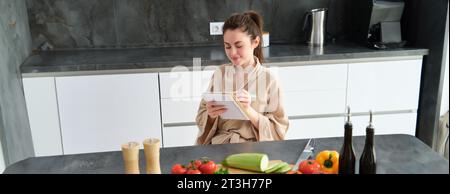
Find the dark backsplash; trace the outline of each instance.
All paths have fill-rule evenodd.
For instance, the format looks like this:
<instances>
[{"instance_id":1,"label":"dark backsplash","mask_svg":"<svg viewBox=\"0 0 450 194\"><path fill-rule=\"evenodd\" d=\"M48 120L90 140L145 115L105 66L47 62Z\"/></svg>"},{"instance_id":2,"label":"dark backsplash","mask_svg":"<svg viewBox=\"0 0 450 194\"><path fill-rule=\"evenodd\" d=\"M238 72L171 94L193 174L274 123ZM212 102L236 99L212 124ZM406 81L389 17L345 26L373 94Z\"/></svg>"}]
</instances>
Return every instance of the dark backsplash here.
<instances>
[{"instance_id":1,"label":"dark backsplash","mask_svg":"<svg viewBox=\"0 0 450 194\"><path fill-rule=\"evenodd\" d=\"M264 30L270 32L271 43L298 43L306 41L306 33L302 32L303 17L307 10L324 7L329 8L327 30L332 35L340 38L345 35L347 6L349 0L217 0L27 0L28 13L33 44L33 48L44 49L107 48L148 47L194 45L221 45L222 36L209 36L209 22L223 21L234 12L241 12L252 9L257 11L263 16L265 25Z\"/></svg>"}]
</instances>

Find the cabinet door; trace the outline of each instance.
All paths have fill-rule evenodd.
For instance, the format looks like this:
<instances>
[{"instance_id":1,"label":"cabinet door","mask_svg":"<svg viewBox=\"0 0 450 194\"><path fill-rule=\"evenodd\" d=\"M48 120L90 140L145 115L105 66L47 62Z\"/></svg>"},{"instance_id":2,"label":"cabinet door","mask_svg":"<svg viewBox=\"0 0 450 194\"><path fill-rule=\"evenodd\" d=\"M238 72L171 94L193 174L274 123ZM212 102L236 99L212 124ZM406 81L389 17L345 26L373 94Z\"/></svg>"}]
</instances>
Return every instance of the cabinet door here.
<instances>
[{"instance_id":1,"label":"cabinet door","mask_svg":"<svg viewBox=\"0 0 450 194\"><path fill-rule=\"evenodd\" d=\"M416 128L416 123L417 113L406 113L404 114L391 114L377 115L373 115L373 125L375 129L375 135L388 134L407 134L415 136ZM369 116L368 115L364 116L352 116L353 132L354 135L366 135L366 128L369 123Z\"/></svg>"},{"instance_id":2,"label":"cabinet door","mask_svg":"<svg viewBox=\"0 0 450 194\"><path fill-rule=\"evenodd\" d=\"M325 118L291 119L290 121L290 125L285 139L297 139L314 138L335 137L344 136L344 117L331 117L329 118Z\"/></svg>"},{"instance_id":3,"label":"cabinet door","mask_svg":"<svg viewBox=\"0 0 450 194\"><path fill-rule=\"evenodd\" d=\"M201 97L195 97L191 98L171 98L161 99L162 119L163 123L176 123L191 122L195 122L195 119L197 115L201 99Z\"/></svg>"},{"instance_id":4,"label":"cabinet door","mask_svg":"<svg viewBox=\"0 0 450 194\"><path fill-rule=\"evenodd\" d=\"M378 111L414 110L417 110L418 106L420 86L422 59L417 59L415 60L389 61L381 62L355 63L349 65L349 77L348 98L347 103L351 108L353 112L368 112L369 110Z\"/></svg>"},{"instance_id":5,"label":"cabinet door","mask_svg":"<svg viewBox=\"0 0 450 194\"><path fill-rule=\"evenodd\" d=\"M42 156L61 155L63 154L59 122L59 118L56 94L55 85L55 81L53 77L38 77L34 78L23 78L23 84L27 110L32 136L35 153L36 156Z\"/></svg>"},{"instance_id":6,"label":"cabinet door","mask_svg":"<svg viewBox=\"0 0 450 194\"><path fill-rule=\"evenodd\" d=\"M146 138L152 137L161 139L160 108L158 82L158 78L157 74L147 73L145 74L107 75L89 76L61 77L56 78L62 134L64 149L64 154L69 154L110 151L116 151L121 149L121 144L126 142L133 141L141 142Z\"/></svg>"},{"instance_id":7,"label":"cabinet door","mask_svg":"<svg viewBox=\"0 0 450 194\"><path fill-rule=\"evenodd\" d=\"M160 73L161 98L175 98L196 97L201 97L202 93L206 92L208 86L213 75L214 71L208 70L210 71L200 71L172 72Z\"/></svg>"},{"instance_id":8,"label":"cabinet door","mask_svg":"<svg viewBox=\"0 0 450 194\"><path fill-rule=\"evenodd\" d=\"M190 146L195 145L196 140L198 133L199 130L197 126L178 126L176 127L164 127L164 147L173 147L186 146Z\"/></svg>"},{"instance_id":9,"label":"cabinet door","mask_svg":"<svg viewBox=\"0 0 450 194\"><path fill-rule=\"evenodd\" d=\"M347 82L347 64L332 64L330 65L322 65L300 66L291 67L271 68L272 73L277 73L281 84L282 91L284 91L284 105L288 116L310 115L321 114L342 113L345 109L345 101Z\"/></svg>"},{"instance_id":10,"label":"cabinet door","mask_svg":"<svg viewBox=\"0 0 450 194\"><path fill-rule=\"evenodd\" d=\"M172 123L170 124L179 123L195 123L195 118L197 114L201 98L202 93L206 92L214 71L210 70L196 71L174 72L160 73L161 103L162 123L165 124ZM163 132L164 134L164 143L165 147L192 145L195 140L198 130L196 126L188 126L186 127L174 127L164 128ZM187 137L187 139L178 140L180 134L177 134L178 130L182 135ZM183 128L183 130L179 130L179 129Z\"/></svg>"},{"instance_id":11,"label":"cabinet door","mask_svg":"<svg viewBox=\"0 0 450 194\"><path fill-rule=\"evenodd\" d=\"M323 65L309 65L303 66L281 67L271 67L271 72L278 75L279 78L284 91L287 92L306 91L327 90L331 89L332 90L340 89L341 90L346 88L347 70L347 64L325 64Z\"/></svg>"},{"instance_id":12,"label":"cabinet door","mask_svg":"<svg viewBox=\"0 0 450 194\"><path fill-rule=\"evenodd\" d=\"M296 116L315 115L338 114L342 114L345 110L345 89L341 90L326 90L318 91L296 92L284 92L284 105L287 116Z\"/></svg>"}]
</instances>

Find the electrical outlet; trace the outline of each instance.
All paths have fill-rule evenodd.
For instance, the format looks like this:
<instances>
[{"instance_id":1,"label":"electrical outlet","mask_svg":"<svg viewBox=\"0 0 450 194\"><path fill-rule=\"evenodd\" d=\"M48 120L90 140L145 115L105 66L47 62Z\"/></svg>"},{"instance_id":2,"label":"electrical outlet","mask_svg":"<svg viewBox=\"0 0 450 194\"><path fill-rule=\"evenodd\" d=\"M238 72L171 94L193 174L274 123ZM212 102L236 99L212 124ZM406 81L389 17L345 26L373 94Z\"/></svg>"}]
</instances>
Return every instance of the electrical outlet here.
<instances>
[{"instance_id":1,"label":"electrical outlet","mask_svg":"<svg viewBox=\"0 0 450 194\"><path fill-rule=\"evenodd\" d=\"M225 22L210 22L210 35L221 35L223 34L222 30L224 23Z\"/></svg>"}]
</instances>

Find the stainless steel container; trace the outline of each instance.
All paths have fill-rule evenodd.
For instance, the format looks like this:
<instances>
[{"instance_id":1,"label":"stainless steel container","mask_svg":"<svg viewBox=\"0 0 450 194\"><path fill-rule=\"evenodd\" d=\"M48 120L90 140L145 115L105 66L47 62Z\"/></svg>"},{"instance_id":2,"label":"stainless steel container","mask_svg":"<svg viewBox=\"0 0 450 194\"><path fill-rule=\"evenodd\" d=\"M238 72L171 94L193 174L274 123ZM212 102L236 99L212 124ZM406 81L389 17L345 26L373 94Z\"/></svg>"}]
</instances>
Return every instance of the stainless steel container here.
<instances>
[{"instance_id":1,"label":"stainless steel container","mask_svg":"<svg viewBox=\"0 0 450 194\"><path fill-rule=\"evenodd\" d=\"M325 42L326 36L326 26L327 8L320 8L318 9L314 9L306 13L304 24L304 30L309 29L307 43L312 46L323 46Z\"/></svg>"}]
</instances>

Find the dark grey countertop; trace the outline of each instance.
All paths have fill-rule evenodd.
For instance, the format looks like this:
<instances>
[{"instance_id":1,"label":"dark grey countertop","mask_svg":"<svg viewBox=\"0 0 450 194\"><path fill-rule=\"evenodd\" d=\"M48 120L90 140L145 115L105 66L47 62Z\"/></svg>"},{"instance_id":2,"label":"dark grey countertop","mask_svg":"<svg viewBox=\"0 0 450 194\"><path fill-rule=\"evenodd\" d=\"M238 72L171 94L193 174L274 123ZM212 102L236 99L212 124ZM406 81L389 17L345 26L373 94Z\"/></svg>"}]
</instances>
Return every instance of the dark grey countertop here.
<instances>
[{"instance_id":1,"label":"dark grey countertop","mask_svg":"<svg viewBox=\"0 0 450 194\"><path fill-rule=\"evenodd\" d=\"M38 54L31 55L21 66L21 71L23 74L32 73L53 73L83 71L116 70L145 69L151 69L157 72L164 71L169 71L172 67L181 65L183 66L192 67L193 62L193 58L201 58L202 66L215 65L220 65L228 62L223 46L196 46L194 47L172 47L128 49L90 50L43 51ZM322 50L317 48L313 49L305 45L294 44L290 45L282 44L274 44L262 49L266 58L266 63L274 63L304 61L343 60L366 58L391 57L419 56L428 54L428 49L418 48L405 48L386 50L376 50L353 43L348 42L325 45Z\"/></svg>"},{"instance_id":2,"label":"dark grey countertop","mask_svg":"<svg viewBox=\"0 0 450 194\"><path fill-rule=\"evenodd\" d=\"M436 153L415 137L407 135L376 135L375 140L377 159L377 173L382 174L425 174L432 173L445 174L449 173L449 161ZM170 173L171 166L177 163L186 163L190 160L206 156L218 162L222 161L227 155L236 153L249 152L258 152L267 153L270 159L279 159L293 164L296 160L308 140L291 140L267 142L246 143L218 145L196 146L169 148L162 148L160 157L161 169L163 173ZM112 173L123 173L123 164L121 151L111 152L95 153L71 155L29 158L8 166L4 172L5 174L18 173L73 173L80 174L103 173L107 174ZM326 138L316 139L316 151L328 150L339 150L343 142L343 137L337 137L333 138ZM353 143L358 161L362 151L364 144L365 136L358 136L353 138ZM140 165L141 173L145 172L145 159L142 149L140 155ZM358 163L357 161L356 166L358 170Z\"/></svg>"}]
</instances>

